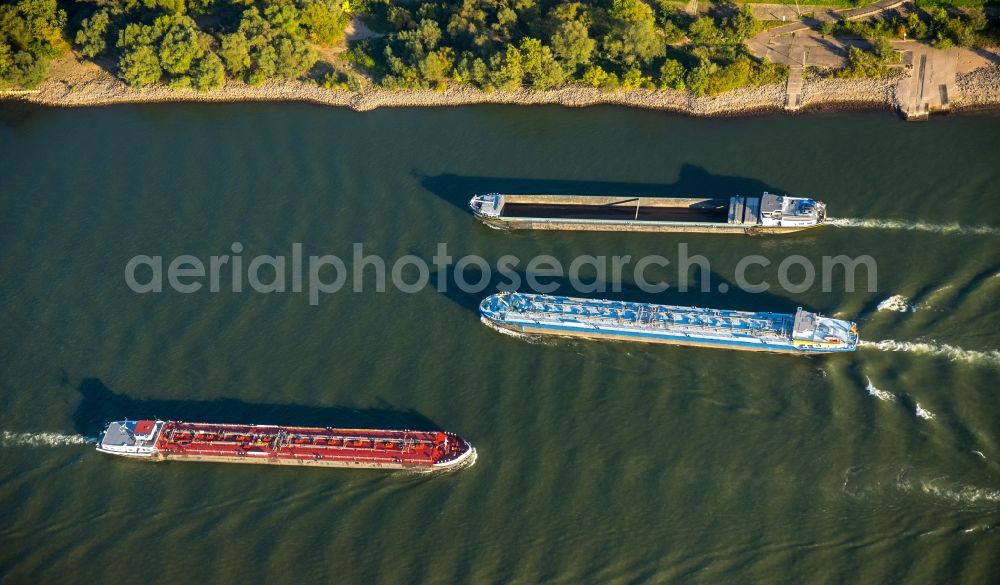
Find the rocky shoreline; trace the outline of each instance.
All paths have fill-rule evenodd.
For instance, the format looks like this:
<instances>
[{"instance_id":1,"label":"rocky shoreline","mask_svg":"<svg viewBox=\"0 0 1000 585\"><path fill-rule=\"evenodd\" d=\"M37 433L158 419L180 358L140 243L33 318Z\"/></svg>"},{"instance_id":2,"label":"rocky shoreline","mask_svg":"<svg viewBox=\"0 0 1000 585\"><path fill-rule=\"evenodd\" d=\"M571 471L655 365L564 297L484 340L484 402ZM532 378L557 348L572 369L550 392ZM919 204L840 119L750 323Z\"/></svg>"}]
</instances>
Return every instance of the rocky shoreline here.
<instances>
[{"instance_id":1,"label":"rocky shoreline","mask_svg":"<svg viewBox=\"0 0 1000 585\"><path fill-rule=\"evenodd\" d=\"M967 73L957 75L956 83L961 93L960 99L963 106L972 109L1000 109L1000 64L990 67L983 67Z\"/></svg>"},{"instance_id":2,"label":"rocky shoreline","mask_svg":"<svg viewBox=\"0 0 1000 585\"><path fill-rule=\"evenodd\" d=\"M783 111L785 96L784 83L739 89L712 97L696 97L684 91L661 90L602 91L594 88L577 86L545 91L522 90L489 92L467 87L453 87L444 91L424 90L403 91L372 88L355 91L325 89L314 84L298 81L271 82L255 88L239 82L229 82L221 89L209 92L156 87L137 89L130 88L107 72L96 67L82 70L78 62L69 64L73 75L54 75L36 92L0 92L0 98L50 106L95 106L130 103L184 102L302 101L325 105L345 107L361 112L387 107L428 107L485 104L536 105L551 104L573 107L600 105L615 105L667 111L697 116L734 116ZM896 88L899 77L848 80L811 78L804 83L802 94L802 109L897 109ZM958 82L961 92L952 102L952 110L1000 109L1000 65L990 65L959 76Z\"/></svg>"}]
</instances>

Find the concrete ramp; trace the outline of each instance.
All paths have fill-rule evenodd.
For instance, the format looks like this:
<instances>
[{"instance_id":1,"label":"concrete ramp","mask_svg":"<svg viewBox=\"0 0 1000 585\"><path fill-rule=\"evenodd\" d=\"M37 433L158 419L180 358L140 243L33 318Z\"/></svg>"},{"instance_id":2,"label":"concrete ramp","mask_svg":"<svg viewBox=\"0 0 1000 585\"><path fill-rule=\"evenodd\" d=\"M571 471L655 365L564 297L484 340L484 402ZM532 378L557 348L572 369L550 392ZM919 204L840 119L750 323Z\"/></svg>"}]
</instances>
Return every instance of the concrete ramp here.
<instances>
[{"instance_id":1,"label":"concrete ramp","mask_svg":"<svg viewBox=\"0 0 1000 585\"><path fill-rule=\"evenodd\" d=\"M935 49L927 44L912 44L910 74L900 80L897 86L897 100L900 110L907 120L925 120L931 113L949 111L951 102L959 95L956 80L955 60L949 52Z\"/></svg>"},{"instance_id":2,"label":"concrete ramp","mask_svg":"<svg viewBox=\"0 0 1000 585\"><path fill-rule=\"evenodd\" d=\"M784 109L791 111L799 109L802 104L802 91L804 71L805 50L802 53L802 62L794 61L789 65L789 77L787 81Z\"/></svg>"}]
</instances>

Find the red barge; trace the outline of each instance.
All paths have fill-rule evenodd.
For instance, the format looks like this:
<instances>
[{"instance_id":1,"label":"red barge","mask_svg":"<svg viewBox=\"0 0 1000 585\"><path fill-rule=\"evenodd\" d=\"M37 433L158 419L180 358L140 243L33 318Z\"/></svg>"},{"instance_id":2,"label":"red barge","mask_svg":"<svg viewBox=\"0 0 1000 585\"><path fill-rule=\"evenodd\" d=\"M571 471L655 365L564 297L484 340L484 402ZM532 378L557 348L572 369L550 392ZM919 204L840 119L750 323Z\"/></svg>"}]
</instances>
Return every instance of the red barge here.
<instances>
[{"instance_id":1,"label":"red barge","mask_svg":"<svg viewBox=\"0 0 1000 585\"><path fill-rule=\"evenodd\" d=\"M444 469L474 462L477 453L471 444L454 434L436 431L374 430L180 422L157 420L127 420L109 423L96 449L103 453L154 461L194 461L360 468L405 469Z\"/></svg>"}]
</instances>

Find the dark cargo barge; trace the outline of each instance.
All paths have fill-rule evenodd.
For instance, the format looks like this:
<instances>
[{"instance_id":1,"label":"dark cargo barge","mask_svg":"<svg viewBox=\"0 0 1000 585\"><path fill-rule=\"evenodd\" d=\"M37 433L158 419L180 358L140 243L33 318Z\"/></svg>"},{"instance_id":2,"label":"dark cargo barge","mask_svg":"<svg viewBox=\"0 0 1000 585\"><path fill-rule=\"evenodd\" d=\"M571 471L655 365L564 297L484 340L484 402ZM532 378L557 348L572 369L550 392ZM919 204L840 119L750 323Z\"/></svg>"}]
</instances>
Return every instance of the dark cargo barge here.
<instances>
[{"instance_id":1,"label":"dark cargo barge","mask_svg":"<svg viewBox=\"0 0 1000 585\"><path fill-rule=\"evenodd\" d=\"M764 193L761 197L699 198L635 197L555 195L515 195L493 193L473 197L470 206L477 218L488 226L499 229L523 229L656 232L741 233L780 233L797 231L817 226L825 222L825 204L812 199Z\"/></svg>"}]
</instances>

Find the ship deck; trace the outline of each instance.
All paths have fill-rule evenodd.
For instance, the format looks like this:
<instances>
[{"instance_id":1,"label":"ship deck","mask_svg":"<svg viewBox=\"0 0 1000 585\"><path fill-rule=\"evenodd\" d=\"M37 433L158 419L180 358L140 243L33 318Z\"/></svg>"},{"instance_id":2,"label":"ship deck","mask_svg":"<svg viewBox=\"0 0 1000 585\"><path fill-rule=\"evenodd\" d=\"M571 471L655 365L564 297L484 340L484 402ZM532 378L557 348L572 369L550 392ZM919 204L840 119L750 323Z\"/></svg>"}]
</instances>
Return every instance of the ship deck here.
<instances>
[{"instance_id":1,"label":"ship deck","mask_svg":"<svg viewBox=\"0 0 1000 585\"><path fill-rule=\"evenodd\" d=\"M728 208L704 208L653 206L637 206L634 202L611 205L581 205L526 203L505 203L500 217L512 219L562 219L619 220L694 223L719 223L724 224L728 222Z\"/></svg>"},{"instance_id":2,"label":"ship deck","mask_svg":"<svg viewBox=\"0 0 1000 585\"><path fill-rule=\"evenodd\" d=\"M515 293L506 298L506 307L495 307L504 320L515 319L569 325L583 323L598 327L626 328L653 331L673 330L733 337L757 337L789 339L794 322L793 315L763 312L748 312L616 301Z\"/></svg>"},{"instance_id":3,"label":"ship deck","mask_svg":"<svg viewBox=\"0 0 1000 585\"><path fill-rule=\"evenodd\" d=\"M458 458L472 448L460 438L450 433L382 430L365 430L173 422L167 422L159 436L156 447L164 457L179 456L234 458L269 458L339 462L381 463L408 466L436 466Z\"/></svg>"}]
</instances>

